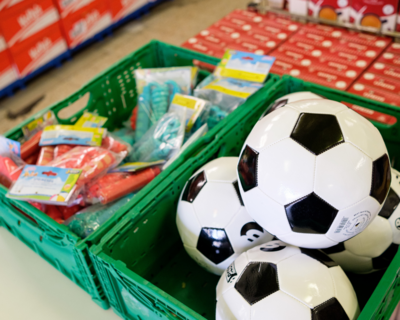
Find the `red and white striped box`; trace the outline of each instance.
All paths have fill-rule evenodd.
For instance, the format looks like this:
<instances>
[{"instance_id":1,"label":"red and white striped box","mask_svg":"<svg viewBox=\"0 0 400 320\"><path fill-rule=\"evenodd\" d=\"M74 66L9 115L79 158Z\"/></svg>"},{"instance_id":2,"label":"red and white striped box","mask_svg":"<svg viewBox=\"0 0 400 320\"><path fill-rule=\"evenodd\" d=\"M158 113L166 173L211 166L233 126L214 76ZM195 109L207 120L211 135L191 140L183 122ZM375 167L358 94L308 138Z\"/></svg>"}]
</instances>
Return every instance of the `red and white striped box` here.
<instances>
[{"instance_id":1,"label":"red and white striped box","mask_svg":"<svg viewBox=\"0 0 400 320\"><path fill-rule=\"evenodd\" d=\"M209 27L208 26L207 30L225 33L226 34L232 34L237 32L242 33L246 33L246 31L242 30L235 25L231 23L225 22L227 21L223 22L218 21Z\"/></svg>"},{"instance_id":2,"label":"red and white striped box","mask_svg":"<svg viewBox=\"0 0 400 320\"><path fill-rule=\"evenodd\" d=\"M379 58L377 61L380 62L393 65L400 67L400 54L393 53L391 52L384 52Z\"/></svg>"},{"instance_id":3,"label":"red and white striped box","mask_svg":"<svg viewBox=\"0 0 400 320\"><path fill-rule=\"evenodd\" d=\"M258 26L258 23L256 23L250 20L250 21L247 19L240 16L234 15L228 15L218 21L221 22L227 22L237 26L239 28L246 31L251 30L252 27Z\"/></svg>"},{"instance_id":4,"label":"red and white striped box","mask_svg":"<svg viewBox=\"0 0 400 320\"><path fill-rule=\"evenodd\" d=\"M52 0L26 0L12 6L8 9L0 13L0 28L7 43L10 48L23 42L26 41L45 28L54 24L60 19L56 8L53 4Z\"/></svg>"},{"instance_id":5,"label":"red and white striped box","mask_svg":"<svg viewBox=\"0 0 400 320\"><path fill-rule=\"evenodd\" d=\"M358 55L358 56L373 59L377 58L382 51L382 49L362 44L358 43L350 42L344 40L340 40L340 41L333 46L332 45L331 51L336 52L346 52Z\"/></svg>"},{"instance_id":6,"label":"red and white striped box","mask_svg":"<svg viewBox=\"0 0 400 320\"><path fill-rule=\"evenodd\" d=\"M215 57L222 58L225 52L225 49L217 45L214 45L196 38L197 37L192 37L182 44L181 46L186 48L206 54L210 55Z\"/></svg>"},{"instance_id":7,"label":"red and white striped box","mask_svg":"<svg viewBox=\"0 0 400 320\"><path fill-rule=\"evenodd\" d=\"M292 44L285 43L276 50L279 52L286 51L301 54L307 56L311 59L316 60L323 63L334 63L345 64L353 67L357 70L361 71L366 69L372 61L372 59L365 59L355 55L344 52L331 52L327 50L319 50L319 48L311 51L302 50L302 49Z\"/></svg>"},{"instance_id":8,"label":"red and white striped box","mask_svg":"<svg viewBox=\"0 0 400 320\"><path fill-rule=\"evenodd\" d=\"M253 30L258 30L263 32L267 32L268 34L275 35L278 39L283 40L289 38L293 33L293 32L281 27L282 26L277 25L261 24L259 25L261 26L253 27L252 31Z\"/></svg>"},{"instance_id":9,"label":"red and white striped box","mask_svg":"<svg viewBox=\"0 0 400 320\"><path fill-rule=\"evenodd\" d=\"M253 39L249 38L242 37L229 44L227 48L236 50L241 51L249 52L261 55L266 55L270 53L273 49L274 48L269 47L263 43Z\"/></svg>"},{"instance_id":10,"label":"red and white striped box","mask_svg":"<svg viewBox=\"0 0 400 320\"><path fill-rule=\"evenodd\" d=\"M341 38L347 31L344 29L325 25L317 24L310 22L302 26L301 30L305 32L312 33L320 35L327 37L337 38Z\"/></svg>"},{"instance_id":11,"label":"red and white striped box","mask_svg":"<svg viewBox=\"0 0 400 320\"><path fill-rule=\"evenodd\" d=\"M65 18L66 16L70 15L84 7L95 1L96 0L53 0L55 3L60 14L61 18Z\"/></svg>"},{"instance_id":12,"label":"red and white striped box","mask_svg":"<svg viewBox=\"0 0 400 320\"><path fill-rule=\"evenodd\" d=\"M396 94L400 94L400 81L377 74L369 73L371 72L365 72L357 81L357 82L374 87L385 90L389 91Z\"/></svg>"},{"instance_id":13,"label":"red and white striped box","mask_svg":"<svg viewBox=\"0 0 400 320\"><path fill-rule=\"evenodd\" d=\"M279 60L284 60L299 65L303 67L311 68L330 73L347 78L353 80L357 78L361 74L363 70L359 68L355 68L349 65L336 62L329 60L321 63L318 59L313 58L301 53L290 50L278 50L271 54Z\"/></svg>"},{"instance_id":14,"label":"red and white striped box","mask_svg":"<svg viewBox=\"0 0 400 320\"><path fill-rule=\"evenodd\" d=\"M66 52L68 48L65 40L60 30L59 24L57 23L50 26L38 33L28 41L21 44L10 49L11 55L21 77L24 77Z\"/></svg>"},{"instance_id":15,"label":"red and white striped box","mask_svg":"<svg viewBox=\"0 0 400 320\"><path fill-rule=\"evenodd\" d=\"M219 46L223 48L226 48L228 44L232 42L234 40L231 36L235 34L228 34L216 31L217 30L212 30L206 29L197 34L194 38L199 39L206 42ZM236 37L235 38L239 37L239 35Z\"/></svg>"},{"instance_id":16,"label":"red and white striped box","mask_svg":"<svg viewBox=\"0 0 400 320\"><path fill-rule=\"evenodd\" d=\"M73 48L87 40L108 27L112 24L112 18L110 9L106 0L95 0L88 5L69 15L61 20L61 24L69 47Z\"/></svg>"},{"instance_id":17,"label":"red and white striped box","mask_svg":"<svg viewBox=\"0 0 400 320\"><path fill-rule=\"evenodd\" d=\"M255 38L260 38L261 40L262 36L267 36L280 42L285 41L290 35L290 33L286 31L282 32L279 32L283 30L281 29L269 26L263 27L255 27L248 31L247 30L247 34Z\"/></svg>"},{"instance_id":18,"label":"red and white striped box","mask_svg":"<svg viewBox=\"0 0 400 320\"><path fill-rule=\"evenodd\" d=\"M114 22L116 22L120 20L139 9L147 4L149 2L146 0L108 0L112 15L113 21Z\"/></svg>"},{"instance_id":19,"label":"red and white striped box","mask_svg":"<svg viewBox=\"0 0 400 320\"><path fill-rule=\"evenodd\" d=\"M329 49L336 45L338 41L337 39L332 37L304 31L300 29L300 31L296 33L293 37L289 39L289 43L292 43L298 41L308 43L312 45Z\"/></svg>"},{"instance_id":20,"label":"red and white striped box","mask_svg":"<svg viewBox=\"0 0 400 320\"><path fill-rule=\"evenodd\" d=\"M391 93L391 92L374 87L370 86L357 82L352 85L348 91L348 92L356 94L367 98L381 102L390 104L396 106L400 106L400 96L396 94Z\"/></svg>"},{"instance_id":21,"label":"red and white striped box","mask_svg":"<svg viewBox=\"0 0 400 320\"><path fill-rule=\"evenodd\" d=\"M369 120L389 125L394 125L397 121L396 117L376 111L363 107L349 103L342 101L342 103L366 118Z\"/></svg>"},{"instance_id":22,"label":"red and white striped box","mask_svg":"<svg viewBox=\"0 0 400 320\"><path fill-rule=\"evenodd\" d=\"M15 5L16 4L21 2L25 0L0 0L0 12L9 8Z\"/></svg>"},{"instance_id":23,"label":"red and white striped box","mask_svg":"<svg viewBox=\"0 0 400 320\"><path fill-rule=\"evenodd\" d=\"M374 62L368 70L368 72L376 74L378 74L391 78L395 79L400 80L400 67L398 67L380 62Z\"/></svg>"},{"instance_id":24,"label":"red and white striped box","mask_svg":"<svg viewBox=\"0 0 400 320\"><path fill-rule=\"evenodd\" d=\"M369 34L350 30L346 32L340 37L343 40L350 41L348 42L358 43L374 47L379 48L382 50L386 48L392 41L392 39L387 37L377 36L378 35Z\"/></svg>"},{"instance_id":25,"label":"red and white striped box","mask_svg":"<svg viewBox=\"0 0 400 320\"><path fill-rule=\"evenodd\" d=\"M308 72L307 68L303 67L297 65L292 62L289 62L277 59L272 66L270 71L273 73L280 75L291 75L295 77L301 78L302 75L307 73Z\"/></svg>"},{"instance_id":26,"label":"red and white striped box","mask_svg":"<svg viewBox=\"0 0 400 320\"><path fill-rule=\"evenodd\" d=\"M392 43L387 47L386 52L391 52L400 54L400 43Z\"/></svg>"},{"instance_id":27,"label":"red and white striped box","mask_svg":"<svg viewBox=\"0 0 400 320\"><path fill-rule=\"evenodd\" d=\"M13 66L8 50L3 50L1 51L0 52L0 90L2 90L3 89L17 80L18 80L18 75L16 71Z\"/></svg>"}]
</instances>

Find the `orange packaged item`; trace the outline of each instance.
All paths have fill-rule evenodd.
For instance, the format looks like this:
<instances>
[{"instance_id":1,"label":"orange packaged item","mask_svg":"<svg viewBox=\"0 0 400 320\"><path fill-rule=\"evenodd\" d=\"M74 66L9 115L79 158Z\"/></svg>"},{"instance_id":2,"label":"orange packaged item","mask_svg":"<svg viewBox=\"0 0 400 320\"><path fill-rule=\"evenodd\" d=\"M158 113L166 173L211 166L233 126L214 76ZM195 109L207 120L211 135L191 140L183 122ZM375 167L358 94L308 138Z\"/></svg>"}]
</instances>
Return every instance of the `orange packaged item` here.
<instances>
[{"instance_id":1,"label":"orange packaged item","mask_svg":"<svg viewBox=\"0 0 400 320\"><path fill-rule=\"evenodd\" d=\"M75 147L74 145L57 145L54 149L54 154L53 158L55 159L60 156L64 154L69 151Z\"/></svg>"},{"instance_id":2,"label":"orange packaged item","mask_svg":"<svg viewBox=\"0 0 400 320\"><path fill-rule=\"evenodd\" d=\"M142 170L138 172L130 173L125 172L123 173L112 173L108 174L94 182L89 188L87 192L87 196L88 202L106 204L118 199L126 195L142 188L153 180L161 171L159 167L153 167Z\"/></svg>"},{"instance_id":3,"label":"orange packaged item","mask_svg":"<svg viewBox=\"0 0 400 320\"><path fill-rule=\"evenodd\" d=\"M45 147L41 147L41 148L38 159L36 165L45 166L51 161L53 160L54 156L54 146L43 146Z\"/></svg>"},{"instance_id":4,"label":"orange packaged item","mask_svg":"<svg viewBox=\"0 0 400 320\"><path fill-rule=\"evenodd\" d=\"M9 188L12 182L15 182L21 174L22 170L21 166L18 166L11 158L4 156L0 156L0 174L4 177L6 178L7 183L6 187Z\"/></svg>"},{"instance_id":5,"label":"orange packaged item","mask_svg":"<svg viewBox=\"0 0 400 320\"><path fill-rule=\"evenodd\" d=\"M33 154L32 155L25 159L25 163L28 164L32 165L37 163L37 162L39 155L40 152L37 152Z\"/></svg>"},{"instance_id":6,"label":"orange packaged item","mask_svg":"<svg viewBox=\"0 0 400 320\"><path fill-rule=\"evenodd\" d=\"M64 220L62 214L57 206L51 205L47 205L46 208L45 213L50 217L60 224L64 222Z\"/></svg>"},{"instance_id":7,"label":"orange packaged item","mask_svg":"<svg viewBox=\"0 0 400 320\"><path fill-rule=\"evenodd\" d=\"M21 145L21 157L24 161L26 159L33 154L40 151L39 143L41 138L42 132L43 131L39 131L27 141Z\"/></svg>"},{"instance_id":8,"label":"orange packaged item","mask_svg":"<svg viewBox=\"0 0 400 320\"><path fill-rule=\"evenodd\" d=\"M63 206L59 206L58 209L60 212L62 216L63 220L66 220L74 215L82 209L83 207L79 205L72 205L74 206L67 207Z\"/></svg>"}]
</instances>

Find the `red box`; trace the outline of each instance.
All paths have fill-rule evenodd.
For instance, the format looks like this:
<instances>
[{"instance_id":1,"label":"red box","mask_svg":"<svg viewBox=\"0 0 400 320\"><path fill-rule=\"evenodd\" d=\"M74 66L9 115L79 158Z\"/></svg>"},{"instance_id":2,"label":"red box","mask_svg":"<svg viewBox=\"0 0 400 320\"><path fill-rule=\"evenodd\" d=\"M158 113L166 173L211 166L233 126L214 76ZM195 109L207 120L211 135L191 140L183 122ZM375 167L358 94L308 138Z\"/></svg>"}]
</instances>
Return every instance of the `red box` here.
<instances>
[{"instance_id":1,"label":"red box","mask_svg":"<svg viewBox=\"0 0 400 320\"><path fill-rule=\"evenodd\" d=\"M270 47L261 42L248 37L241 37L228 45L228 48L231 49L242 51L249 52L261 55L266 55L270 53L276 45L274 43L274 47Z\"/></svg>"},{"instance_id":2,"label":"red box","mask_svg":"<svg viewBox=\"0 0 400 320\"><path fill-rule=\"evenodd\" d=\"M399 9L397 17L397 21L396 30L398 32L400 32L400 6L399 4Z\"/></svg>"},{"instance_id":3,"label":"red box","mask_svg":"<svg viewBox=\"0 0 400 320\"><path fill-rule=\"evenodd\" d=\"M219 21L207 28L207 30L221 32L226 34L230 34L234 33L239 32L245 33L246 31L240 29L238 26L228 22L224 21L224 22Z\"/></svg>"},{"instance_id":4,"label":"red box","mask_svg":"<svg viewBox=\"0 0 400 320\"><path fill-rule=\"evenodd\" d=\"M112 17L114 22L118 21L139 9L147 4L148 0L108 0L110 8L111 8Z\"/></svg>"},{"instance_id":5,"label":"red box","mask_svg":"<svg viewBox=\"0 0 400 320\"><path fill-rule=\"evenodd\" d=\"M358 43L350 42L343 40L341 40L333 46L332 45L331 51L334 52L346 52L358 55L358 56L368 58L373 60L374 59L382 52L382 49Z\"/></svg>"},{"instance_id":6,"label":"red box","mask_svg":"<svg viewBox=\"0 0 400 320\"><path fill-rule=\"evenodd\" d=\"M386 50L387 52L391 52L400 54L400 43L391 43Z\"/></svg>"},{"instance_id":7,"label":"red box","mask_svg":"<svg viewBox=\"0 0 400 320\"><path fill-rule=\"evenodd\" d=\"M400 81L377 74L369 73L371 72L365 72L358 80L358 82L364 84L381 89L389 91L396 94L400 94Z\"/></svg>"},{"instance_id":8,"label":"red box","mask_svg":"<svg viewBox=\"0 0 400 320\"><path fill-rule=\"evenodd\" d=\"M230 15L226 16L218 21L221 23L225 23L225 22L236 26L238 28L242 30L247 31L251 30L252 27L257 26L258 26L258 23L251 22L246 19L243 19L243 17L233 16Z\"/></svg>"},{"instance_id":9,"label":"red box","mask_svg":"<svg viewBox=\"0 0 400 320\"><path fill-rule=\"evenodd\" d=\"M389 125L394 125L397 121L396 117L394 117L390 115L382 113L363 107L345 102L342 101L342 103L366 118L373 121Z\"/></svg>"},{"instance_id":10,"label":"red box","mask_svg":"<svg viewBox=\"0 0 400 320\"><path fill-rule=\"evenodd\" d=\"M282 60L296 64L305 67L315 69L351 79L355 80L354 79L360 75L363 70L347 64L344 64L328 60L324 62L320 62L318 59L312 58L304 54L290 50L281 50L277 49L279 50L272 53L272 56L275 56L278 60Z\"/></svg>"},{"instance_id":11,"label":"red box","mask_svg":"<svg viewBox=\"0 0 400 320\"><path fill-rule=\"evenodd\" d=\"M112 22L112 18L110 10L106 1L104 0L95 0L88 5L61 20L63 30L69 47L73 48L110 26Z\"/></svg>"},{"instance_id":12,"label":"red box","mask_svg":"<svg viewBox=\"0 0 400 320\"><path fill-rule=\"evenodd\" d=\"M334 45L335 46L338 41L338 40L334 38L321 35L300 30L299 32L289 39L289 43L293 43L298 41L308 43L314 46L318 47L322 47L327 49L331 49Z\"/></svg>"},{"instance_id":13,"label":"red box","mask_svg":"<svg viewBox=\"0 0 400 320\"><path fill-rule=\"evenodd\" d=\"M8 47L6 43L4 38L0 32L0 53L1 53L7 49Z\"/></svg>"},{"instance_id":14,"label":"red box","mask_svg":"<svg viewBox=\"0 0 400 320\"><path fill-rule=\"evenodd\" d=\"M390 104L396 106L400 106L400 96L396 94L391 93L391 92L374 87L362 84L363 83L356 82L356 83L352 85L348 92L356 94L367 98L381 102Z\"/></svg>"},{"instance_id":15,"label":"red box","mask_svg":"<svg viewBox=\"0 0 400 320\"><path fill-rule=\"evenodd\" d=\"M54 24L59 20L59 16L56 7L53 5L52 0L25 0L0 13L0 28L7 43L10 48L25 41L47 27Z\"/></svg>"},{"instance_id":16,"label":"red box","mask_svg":"<svg viewBox=\"0 0 400 320\"><path fill-rule=\"evenodd\" d=\"M64 18L69 15L72 14L77 11L95 1L96 0L53 0L60 14L61 18Z\"/></svg>"},{"instance_id":17,"label":"red box","mask_svg":"<svg viewBox=\"0 0 400 320\"><path fill-rule=\"evenodd\" d=\"M223 48L226 48L228 44L232 42L234 40L231 36L235 34L227 34L213 30L208 30L208 29L202 31L194 37L194 38L219 46Z\"/></svg>"},{"instance_id":18,"label":"red box","mask_svg":"<svg viewBox=\"0 0 400 320\"><path fill-rule=\"evenodd\" d=\"M0 90L4 89L6 87L17 80L18 80L18 75L12 64L12 62L10 58L8 50L4 50L0 52Z\"/></svg>"},{"instance_id":19,"label":"red box","mask_svg":"<svg viewBox=\"0 0 400 320\"><path fill-rule=\"evenodd\" d=\"M290 37L293 33L293 32L279 26L280 25L275 25L275 26L264 24L262 24L258 27L253 27L252 30L248 30L251 32L251 31L260 32L265 32L272 35L275 35L277 39L282 40L284 40Z\"/></svg>"},{"instance_id":20,"label":"red box","mask_svg":"<svg viewBox=\"0 0 400 320\"><path fill-rule=\"evenodd\" d=\"M349 22L350 6L350 1L326 0L308 0L308 15L316 18L320 18L334 21L343 22Z\"/></svg>"},{"instance_id":21,"label":"red box","mask_svg":"<svg viewBox=\"0 0 400 320\"><path fill-rule=\"evenodd\" d=\"M388 0L384 1L380 0L352 0L350 14L350 22L360 26L373 28L384 31L394 31L396 27L397 10L398 6L398 0Z\"/></svg>"},{"instance_id":22,"label":"red box","mask_svg":"<svg viewBox=\"0 0 400 320\"><path fill-rule=\"evenodd\" d=\"M391 52L384 52L379 58L377 61L380 62L393 65L400 67L400 54L393 53Z\"/></svg>"},{"instance_id":23,"label":"red box","mask_svg":"<svg viewBox=\"0 0 400 320\"><path fill-rule=\"evenodd\" d=\"M28 41L21 44L10 49L12 57L20 75L24 77L31 73L35 70L59 56L67 50L67 45L65 40L61 33L58 22L38 33Z\"/></svg>"},{"instance_id":24,"label":"red box","mask_svg":"<svg viewBox=\"0 0 400 320\"><path fill-rule=\"evenodd\" d=\"M368 72L376 74L378 74L391 78L395 79L400 80L400 67L398 67L380 62L375 62L368 70Z\"/></svg>"},{"instance_id":25,"label":"red box","mask_svg":"<svg viewBox=\"0 0 400 320\"><path fill-rule=\"evenodd\" d=\"M307 68L303 67L301 67L291 62L280 60L277 59L272 66L270 72L273 73L280 75L284 75L286 74L301 78L301 75L308 73Z\"/></svg>"},{"instance_id":26,"label":"red box","mask_svg":"<svg viewBox=\"0 0 400 320\"><path fill-rule=\"evenodd\" d=\"M201 40L194 37L192 37L182 44L181 46L186 48L206 54L210 55L215 57L222 58L225 52L225 49L217 45L214 45Z\"/></svg>"},{"instance_id":27,"label":"red box","mask_svg":"<svg viewBox=\"0 0 400 320\"><path fill-rule=\"evenodd\" d=\"M0 0L0 12L9 8L16 4L21 2L25 0Z\"/></svg>"},{"instance_id":28,"label":"red box","mask_svg":"<svg viewBox=\"0 0 400 320\"><path fill-rule=\"evenodd\" d=\"M315 24L310 22L303 26L302 26L301 30L305 32L317 34L327 37L338 38L340 38L348 31L342 28L338 28L330 26L318 24Z\"/></svg>"},{"instance_id":29,"label":"red box","mask_svg":"<svg viewBox=\"0 0 400 320\"><path fill-rule=\"evenodd\" d=\"M376 35L359 32L353 31L348 31L344 33L343 33L341 37L339 37L343 40L349 41L350 42L357 43L374 47L379 48L382 50L386 48L392 41L392 39L387 37L378 36Z\"/></svg>"}]
</instances>

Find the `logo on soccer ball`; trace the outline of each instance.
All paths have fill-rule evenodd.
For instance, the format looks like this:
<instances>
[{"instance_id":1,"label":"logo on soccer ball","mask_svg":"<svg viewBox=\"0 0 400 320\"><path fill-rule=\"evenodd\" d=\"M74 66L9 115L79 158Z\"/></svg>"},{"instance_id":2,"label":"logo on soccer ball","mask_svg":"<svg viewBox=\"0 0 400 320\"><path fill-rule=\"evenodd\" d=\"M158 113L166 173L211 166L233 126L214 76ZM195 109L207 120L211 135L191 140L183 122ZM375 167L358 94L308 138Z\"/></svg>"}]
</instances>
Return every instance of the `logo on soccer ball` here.
<instances>
[{"instance_id":1,"label":"logo on soccer ball","mask_svg":"<svg viewBox=\"0 0 400 320\"><path fill-rule=\"evenodd\" d=\"M266 252L274 252L282 250L287 247L286 246L283 242L279 241L272 241L268 243L265 246L261 247L260 248L261 251Z\"/></svg>"},{"instance_id":2,"label":"logo on soccer ball","mask_svg":"<svg viewBox=\"0 0 400 320\"><path fill-rule=\"evenodd\" d=\"M260 225L253 221L254 222L249 222L244 225L243 226L240 232L241 236L246 236L248 231L253 230L260 231L258 232L264 233L264 230ZM251 235L255 238L259 238L259 235L255 234ZM255 241L254 240L250 238L246 239L251 242Z\"/></svg>"},{"instance_id":3,"label":"logo on soccer ball","mask_svg":"<svg viewBox=\"0 0 400 320\"><path fill-rule=\"evenodd\" d=\"M227 271L226 277L227 283L232 283L236 278L237 274L234 262L232 262L232 264L227 268L226 273Z\"/></svg>"},{"instance_id":4,"label":"logo on soccer ball","mask_svg":"<svg viewBox=\"0 0 400 320\"><path fill-rule=\"evenodd\" d=\"M395 220L395 224L396 228L400 230L400 218L398 218Z\"/></svg>"}]
</instances>

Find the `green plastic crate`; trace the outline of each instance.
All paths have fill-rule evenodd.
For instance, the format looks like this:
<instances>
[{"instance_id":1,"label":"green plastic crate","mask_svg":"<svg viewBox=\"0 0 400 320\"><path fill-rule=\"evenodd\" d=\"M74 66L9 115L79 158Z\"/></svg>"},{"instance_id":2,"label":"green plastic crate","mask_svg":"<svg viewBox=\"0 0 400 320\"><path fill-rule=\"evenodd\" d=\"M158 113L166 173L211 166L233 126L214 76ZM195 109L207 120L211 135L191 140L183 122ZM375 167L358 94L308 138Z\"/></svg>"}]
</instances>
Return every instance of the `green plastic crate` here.
<instances>
[{"instance_id":1,"label":"green plastic crate","mask_svg":"<svg viewBox=\"0 0 400 320\"><path fill-rule=\"evenodd\" d=\"M133 207L153 189L171 174L171 172L183 164L189 156L211 141L216 133L224 127L237 112L246 107L246 103L222 121L203 137L189 147L163 172L139 192L135 196L131 201L122 208L98 230L84 240L73 233L65 226L59 224L42 212L36 209L27 203L6 198L7 189L0 185L0 225L6 228L27 245L92 296L93 300L105 309L109 307L108 302L89 256L88 248L95 243ZM152 41L115 64L92 80L81 89L64 100L53 105L45 110L53 110L61 124L72 124L87 110L109 118L105 126L111 130L117 128L130 117L133 108L136 104L136 89L133 70L141 68L184 66L193 65L193 59L216 65L219 59L157 41ZM67 119L59 119L58 112L84 97L86 93L91 93L87 104L83 109ZM22 136L21 127L32 120L33 116L6 134L8 138L19 140ZM264 88L258 92L261 96L269 85L279 80L278 76L270 75ZM199 78L204 78L208 73L201 70Z\"/></svg>"},{"instance_id":2,"label":"green plastic crate","mask_svg":"<svg viewBox=\"0 0 400 320\"><path fill-rule=\"evenodd\" d=\"M209 273L197 265L186 253L180 240L175 221L178 198L186 182L195 171L214 158L225 156L238 156L246 137L269 103L285 94L298 91L311 91L337 101L346 101L394 116L400 120L400 109L373 101L347 93L331 89L286 76L267 91L262 97L263 101L256 101L252 110L245 113L236 114L235 119L225 126L205 148L189 159L151 192L138 204L96 245L91 248L90 253L114 311L124 319L215 319L216 285L219 277ZM400 298L399 277L400 253L398 253L387 270L367 275L349 275L357 293L362 312L359 319L388 319ZM400 147L399 131L400 121L391 127L376 123L388 145L389 152L397 157ZM399 163L395 161L395 165L399 170Z\"/></svg>"}]
</instances>

